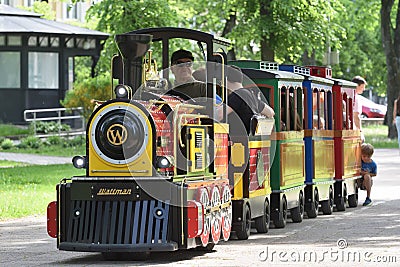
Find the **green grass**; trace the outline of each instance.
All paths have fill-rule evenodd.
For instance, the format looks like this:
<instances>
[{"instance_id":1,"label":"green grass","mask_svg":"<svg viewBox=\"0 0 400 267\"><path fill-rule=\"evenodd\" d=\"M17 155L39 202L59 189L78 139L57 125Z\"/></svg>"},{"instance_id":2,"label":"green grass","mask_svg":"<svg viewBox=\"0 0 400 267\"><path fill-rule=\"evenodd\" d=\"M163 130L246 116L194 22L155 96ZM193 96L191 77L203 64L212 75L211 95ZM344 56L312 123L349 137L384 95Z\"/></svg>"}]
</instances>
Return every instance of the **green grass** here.
<instances>
[{"instance_id":1,"label":"green grass","mask_svg":"<svg viewBox=\"0 0 400 267\"><path fill-rule=\"evenodd\" d=\"M388 133L388 127L384 125L367 125L362 127L365 137L365 142L370 143L375 147L373 148L398 148L398 143L397 139L390 139L387 137Z\"/></svg>"},{"instance_id":2,"label":"green grass","mask_svg":"<svg viewBox=\"0 0 400 267\"><path fill-rule=\"evenodd\" d=\"M0 160L0 168L7 168L19 166L24 166L28 165L27 163L19 162L10 161L6 160Z\"/></svg>"},{"instance_id":3,"label":"green grass","mask_svg":"<svg viewBox=\"0 0 400 267\"><path fill-rule=\"evenodd\" d=\"M7 136L26 135L30 134L29 129L12 125L8 124L0 124L0 136L4 137Z\"/></svg>"},{"instance_id":4,"label":"green grass","mask_svg":"<svg viewBox=\"0 0 400 267\"><path fill-rule=\"evenodd\" d=\"M84 175L84 170L77 170L70 164L63 164L61 165L27 166L1 169L0 176L0 220L22 217L32 215L45 215L47 206L49 202L56 200L56 184L63 178L68 178L74 175Z\"/></svg>"}]
</instances>

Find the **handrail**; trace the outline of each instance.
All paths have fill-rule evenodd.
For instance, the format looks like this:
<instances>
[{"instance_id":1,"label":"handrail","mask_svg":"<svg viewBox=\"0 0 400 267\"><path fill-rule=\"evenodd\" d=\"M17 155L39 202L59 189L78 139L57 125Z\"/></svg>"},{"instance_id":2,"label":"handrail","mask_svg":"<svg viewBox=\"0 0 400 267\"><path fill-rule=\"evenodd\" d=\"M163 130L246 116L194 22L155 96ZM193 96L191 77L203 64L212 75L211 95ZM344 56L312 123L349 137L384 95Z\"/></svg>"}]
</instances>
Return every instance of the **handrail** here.
<instances>
[{"instance_id":1,"label":"handrail","mask_svg":"<svg viewBox=\"0 0 400 267\"><path fill-rule=\"evenodd\" d=\"M25 110L24 113L24 120L27 122L33 122L34 131L34 135L37 136L36 124L37 121L57 121L61 126L61 121L65 120L69 120L80 119L82 123L80 130L80 132L84 133L85 125L85 120L83 116L84 115L66 115L61 113L66 112L72 112L76 111L81 112L83 111L83 107L79 107L75 108L53 108L39 109L35 109ZM38 117L37 115L41 113L49 113L52 112L58 114L54 116L42 117ZM62 135L60 128L58 134L58 135ZM52 134L45 134L47 135L42 135L45 136L49 136Z\"/></svg>"}]
</instances>

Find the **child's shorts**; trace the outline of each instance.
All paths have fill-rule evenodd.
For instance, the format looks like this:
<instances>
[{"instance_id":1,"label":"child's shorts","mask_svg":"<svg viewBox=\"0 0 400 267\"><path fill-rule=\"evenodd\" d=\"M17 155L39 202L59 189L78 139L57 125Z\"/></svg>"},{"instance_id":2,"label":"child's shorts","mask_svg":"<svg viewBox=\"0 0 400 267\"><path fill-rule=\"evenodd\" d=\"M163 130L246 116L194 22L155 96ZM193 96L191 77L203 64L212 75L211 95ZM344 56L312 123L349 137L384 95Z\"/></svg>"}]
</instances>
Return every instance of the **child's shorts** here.
<instances>
[{"instance_id":1,"label":"child's shorts","mask_svg":"<svg viewBox=\"0 0 400 267\"><path fill-rule=\"evenodd\" d=\"M364 177L363 177L356 179L356 183L358 188L362 190L366 190L366 188L363 183L364 181ZM373 181L371 178L371 186L373 185Z\"/></svg>"}]
</instances>

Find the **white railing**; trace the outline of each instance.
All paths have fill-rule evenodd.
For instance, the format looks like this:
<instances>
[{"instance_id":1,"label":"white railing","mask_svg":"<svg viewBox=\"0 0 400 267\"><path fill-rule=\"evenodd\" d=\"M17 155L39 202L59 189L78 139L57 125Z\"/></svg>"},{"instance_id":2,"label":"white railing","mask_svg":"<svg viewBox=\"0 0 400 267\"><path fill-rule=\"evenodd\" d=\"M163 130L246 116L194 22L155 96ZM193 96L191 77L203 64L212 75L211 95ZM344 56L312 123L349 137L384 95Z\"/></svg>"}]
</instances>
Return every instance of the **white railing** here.
<instances>
[{"instance_id":1,"label":"white railing","mask_svg":"<svg viewBox=\"0 0 400 267\"><path fill-rule=\"evenodd\" d=\"M58 108L42 109L24 110L24 120L27 122L32 122L34 129L34 135L38 137L42 137L56 135L62 136L65 135L80 135L85 134L85 119L81 114L83 109L81 106L76 108ZM75 128L70 131L61 131L61 127L59 127L58 133L38 134L37 135L36 122L41 121L56 121L61 125L63 120L79 120L81 123L79 128ZM47 114L41 116L38 114L42 114L45 113ZM78 113L78 115L73 115L74 113Z\"/></svg>"}]
</instances>

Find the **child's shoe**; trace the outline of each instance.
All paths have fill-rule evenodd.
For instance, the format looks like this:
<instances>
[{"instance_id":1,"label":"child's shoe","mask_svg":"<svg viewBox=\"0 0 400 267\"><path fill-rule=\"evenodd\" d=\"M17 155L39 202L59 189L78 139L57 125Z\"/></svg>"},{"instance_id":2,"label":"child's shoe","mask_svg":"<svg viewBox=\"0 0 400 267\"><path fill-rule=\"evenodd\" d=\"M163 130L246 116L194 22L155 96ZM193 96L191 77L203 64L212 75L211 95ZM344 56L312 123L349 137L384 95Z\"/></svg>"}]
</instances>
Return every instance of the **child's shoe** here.
<instances>
[{"instance_id":1,"label":"child's shoe","mask_svg":"<svg viewBox=\"0 0 400 267\"><path fill-rule=\"evenodd\" d=\"M363 206L368 206L372 205L372 201L368 196L363 204Z\"/></svg>"}]
</instances>

